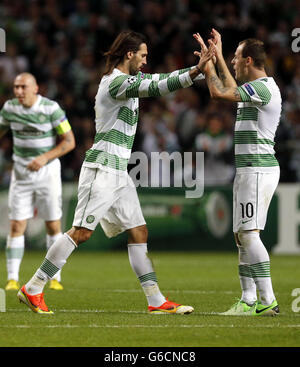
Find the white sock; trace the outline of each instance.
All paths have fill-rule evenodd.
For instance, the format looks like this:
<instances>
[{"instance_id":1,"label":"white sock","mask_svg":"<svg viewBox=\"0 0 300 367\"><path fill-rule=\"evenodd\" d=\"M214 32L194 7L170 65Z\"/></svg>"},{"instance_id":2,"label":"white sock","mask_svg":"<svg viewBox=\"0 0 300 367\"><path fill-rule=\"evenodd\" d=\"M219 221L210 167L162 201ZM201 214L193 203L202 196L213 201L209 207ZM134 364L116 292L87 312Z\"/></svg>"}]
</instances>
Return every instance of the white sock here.
<instances>
[{"instance_id":1,"label":"white sock","mask_svg":"<svg viewBox=\"0 0 300 367\"><path fill-rule=\"evenodd\" d=\"M62 233L58 233L58 234L52 236L47 234L46 237L46 245L48 251L50 247L51 247L53 243L63 235ZM61 270L59 270L54 276L52 279L55 279L60 282L61 280Z\"/></svg>"},{"instance_id":2,"label":"white sock","mask_svg":"<svg viewBox=\"0 0 300 367\"><path fill-rule=\"evenodd\" d=\"M6 256L7 274L7 278L8 280L13 279L17 281L19 280L19 272L20 266L24 253L24 247L25 243L24 236L13 237L7 236L6 247Z\"/></svg>"},{"instance_id":3,"label":"white sock","mask_svg":"<svg viewBox=\"0 0 300 367\"><path fill-rule=\"evenodd\" d=\"M239 257L239 273L240 283L242 291L242 295L241 300L245 302L249 305L251 305L255 303L257 299L256 286L254 279L252 277L250 266L247 255L247 253L243 247L238 245Z\"/></svg>"},{"instance_id":4,"label":"white sock","mask_svg":"<svg viewBox=\"0 0 300 367\"><path fill-rule=\"evenodd\" d=\"M271 278L270 273L270 260L269 255L267 251L260 238L259 232L255 231L250 231L246 232L239 233L239 238L240 242L246 251L249 263L252 276L256 284L257 289L259 294L259 299L262 304L269 305L275 300L275 296L273 291Z\"/></svg>"},{"instance_id":5,"label":"white sock","mask_svg":"<svg viewBox=\"0 0 300 367\"><path fill-rule=\"evenodd\" d=\"M153 268L151 260L147 257L147 243L141 244L128 244L128 251L129 259L131 266L133 270L136 274L139 280L144 292L147 299L148 305L152 306L157 307L163 304L166 300L160 291L158 285L156 275Z\"/></svg>"},{"instance_id":6,"label":"white sock","mask_svg":"<svg viewBox=\"0 0 300 367\"><path fill-rule=\"evenodd\" d=\"M26 285L26 291L31 295L42 293L44 287L48 281L53 278L58 271L62 268L68 258L77 246L70 236L65 233L65 234L56 240L54 244L50 247L42 264L40 267Z\"/></svg>"}]
</instances>

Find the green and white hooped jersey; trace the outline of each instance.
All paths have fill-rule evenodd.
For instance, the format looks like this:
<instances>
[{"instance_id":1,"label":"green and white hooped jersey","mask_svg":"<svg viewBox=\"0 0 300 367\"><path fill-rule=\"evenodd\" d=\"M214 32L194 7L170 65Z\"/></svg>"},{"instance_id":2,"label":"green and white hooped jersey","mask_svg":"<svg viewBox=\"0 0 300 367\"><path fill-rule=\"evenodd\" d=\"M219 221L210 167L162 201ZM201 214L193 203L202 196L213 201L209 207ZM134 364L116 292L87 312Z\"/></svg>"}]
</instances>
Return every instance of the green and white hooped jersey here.
<instances>
[{"instance_id":1,"label":"green and white hooped jersey","mask_svg":"<svg viewBox=\"0 0 300 367\"><path fill-rule=\"evenodd\" d=\"M137 126L138 118L139 98L163 96L178 89L188 87L193 83L189 75L190 68L175 71L171 73L163 74L145 74L140 72L135 76L122 73L119 69L115 68L111 74L102 77L95 100L95 115L96 133L93 146L86 153L85 160L83 166L94 168L100 167L105 170L117 174L125 174L131 153ZM197 78L202 80L204 77L201 73Z\"/></svg>"},{"instance_id":2,"label":"green and white hooped jersey","mask_svg":"<svg viewBox=\"0 0 300 367\"><path fill-rule=\"evenodd\" d=\"M58 103L42 96L38 95L35 103L29 108L24 107L16 98L7 101L4 105L0 112L0 128L5 129L11 129L13 137L13 160L23 165L27 165L33 158L50 150L56 146L56 136L66 133L71 127L66 117L65 113L60 107Z\"/></svg>"},{"instance_id":3,"label":"green and white hooped jersey","mask_svg":"<svg viewBox=\"0 0 300 367\"><path fill-rule=\"evenodd\" d=\"M244 172L273 172L280 169L277 159L275 158L274 141L276 130L280 120L282 101L280 91L277 85L272 77L263 77L256 80L244 84L238 88L242 101L238 103L234 137L235 149L235 163L237 172L241 173Z\"/></svg>"}]
</instances>

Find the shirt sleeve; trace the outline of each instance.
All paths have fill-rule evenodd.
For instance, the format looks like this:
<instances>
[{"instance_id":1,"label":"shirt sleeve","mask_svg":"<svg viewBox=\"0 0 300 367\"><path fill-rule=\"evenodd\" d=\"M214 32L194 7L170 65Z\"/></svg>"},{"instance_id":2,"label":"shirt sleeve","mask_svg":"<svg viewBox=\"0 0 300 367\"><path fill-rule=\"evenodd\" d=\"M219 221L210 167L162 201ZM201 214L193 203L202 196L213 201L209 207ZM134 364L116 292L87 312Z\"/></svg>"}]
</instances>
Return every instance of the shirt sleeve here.
<instances>
[{"instance_id":1,"label":"shirt sleeve","mask_svg":"<svg viewBox=\"0 0 300 367\"><path fill-rule=\"evenodd\" d=\"M166 78L178 75L180 75L188 71L188 72L192 69L196 67L197 66L195 66L187 68L181 69L180 69L170 73L164 73L148 74L144 74L144 77L149 79L158 81L161 80L166 79ZM196 77L195 77L193 81L205 79L205 76L201 73Z\"/></svg>"},{"instance_id":2,"label":"shirt sleeve","mask_svg":"<svg viewBox=\"0 0 300 367\"><path fill-rule=\"evenodd\" d=\"M261 81L253 81L244 84L238 88L242 101L243 102L251 102L258 105L265 105L269 103L271 98L271 93L266 85L266 84Z\"/></svg>"},{"instance_id":3,"label":"shirt sleeve","mask_svg":"<svg viewBox=\"0 0 300 367\"><path fill-rule=\"evenodd\" d=\"M157 97L166 95L179 89L191 86L193 82L190 77L189 69L184 69L165 74L145 74L140 72L135 76L125 75L121 75L115 78L110 84L109 89L110 94L113 99L124 100L131 98Z\"/></svg>"},{"instance_id":4,"label":"shirt sleeve","mask_svg":"<svg viewBox=\"0 0 300 367\"><path fill-rule=\"evenodd\" d=\"M53 111L51 115L51 119L53 126L55 129L58 135L61 135L71 130L71 127L67 118L64 110L60 107L58 103L55 103L54 111Z\"/></svg>"},{"instance_id":5,"label":"shirt sleeve","mask_svg":"<svg viewBox=\"0 0 300 367\"><path fill-rule=\"evenodd\" d=\"M4 105L0 112L0 129L5 130L9 129L10 127L10 122L5 118L6 114L5 108L6 104L4 104Z\"/></svg>"}]
</instances>

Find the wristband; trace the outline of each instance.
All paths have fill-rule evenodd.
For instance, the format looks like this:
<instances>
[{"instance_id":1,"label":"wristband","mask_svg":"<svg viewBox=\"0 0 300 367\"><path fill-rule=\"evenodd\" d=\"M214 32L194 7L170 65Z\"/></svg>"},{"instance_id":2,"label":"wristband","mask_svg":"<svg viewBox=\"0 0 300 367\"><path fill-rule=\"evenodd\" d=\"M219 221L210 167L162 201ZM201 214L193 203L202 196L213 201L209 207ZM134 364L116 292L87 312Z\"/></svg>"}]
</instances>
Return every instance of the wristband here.
<instances>
[{"instance_id":1,"label":"wristband","mask_svg":"<svg viewBox=\"0 0 300 367\"><path fill-rule=\"evenodd\" d=\"M202 70L198 67L198 63L196 66L196 69L200 72L198 73L202 73Z\"/></svg>"}]
</instances>

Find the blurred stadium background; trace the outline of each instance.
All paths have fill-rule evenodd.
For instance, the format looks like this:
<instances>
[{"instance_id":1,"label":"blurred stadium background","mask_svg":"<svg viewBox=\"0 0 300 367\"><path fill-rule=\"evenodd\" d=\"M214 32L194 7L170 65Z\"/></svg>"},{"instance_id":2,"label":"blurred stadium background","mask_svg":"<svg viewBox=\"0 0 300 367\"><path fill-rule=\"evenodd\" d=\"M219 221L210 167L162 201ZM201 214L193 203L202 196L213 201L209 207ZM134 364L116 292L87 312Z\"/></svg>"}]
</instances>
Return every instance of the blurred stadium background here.
<instances>
[{"instance_id":1,"label":"blurred stadium background","mask_svg":"<svg viewBox=\"0 0 300 367\"><path fill-rule=\"evenodd\" d=\"M192 52L198 47L191 34L198 31L207 40L212 26L221 32L224 52L229 65L239 40L254 36L265 42L268 54L267 71L279 84L283 99L283 111L276 139L276 154L281 166L280 185L271 205L267 226L263 236L267 247L275 252L300 253L300 247L300 109L300 54L292 51L292 30L300 27L300 8L298 0L250 0L230 1L172 0L159 1L151 0L128 1L116 0L46 0L42 1L2 0L0 6L0 27L6 31L6 52L0 54L0 105L13 96L12 85L15 76L22 71L29 71L36 76L40 89L40 94L57 101L65 110L76 137L76 149L61 159L64 185L64 207L63 230L68 229L71 225L76 202L77 182L85 151L92 145L94 134L94 102L104 61L102 54L106 51L119 31L129 28L143 33L148 37L149 55L145 72L168 72L196 64L196 59ZM180 250L184 242L184 250L235 250L231 229L232 183L234 172L233 147L233 125L236 108L234 104L210 100L205 82L200 82L191 88L181 90L165 98L141 100L139 124L133 151L141 151L150 156L151 152L205 152L205 193L200 199L185 199L185 188L138 188L150 235L149 242L151 250ZM4 249L8 229L7 208L7 191L10 179L12 146L11 139L9 135L0 140L0 204L1 212L0 235L0 248ZM109 241L105 237L100 227L84 248L101 250L126 248L126 237L120 236ZM28 227L26 246L33 249L44 248L44 227L41 221L33 219ZM157 176L157 182L161 183L162 177Z\"/></svg>"}]
</instances>

